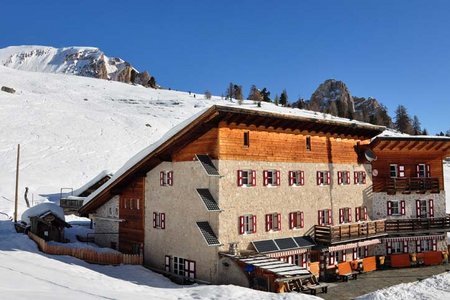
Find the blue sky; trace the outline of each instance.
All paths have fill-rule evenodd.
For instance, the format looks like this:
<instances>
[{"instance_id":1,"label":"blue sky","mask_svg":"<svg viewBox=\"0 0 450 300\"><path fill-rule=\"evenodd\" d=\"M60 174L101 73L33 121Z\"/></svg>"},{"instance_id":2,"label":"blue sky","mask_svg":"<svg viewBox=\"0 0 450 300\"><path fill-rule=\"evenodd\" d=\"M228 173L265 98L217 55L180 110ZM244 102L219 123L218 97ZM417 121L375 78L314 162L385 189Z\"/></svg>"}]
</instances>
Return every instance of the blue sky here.
<instances>
[{"instance_id":1,"label":"blue sky","mask_svg":"<svg viewBox=\"0 0 450 300\"><path fill-rule=\"evenodd\" d=\"M330 78L344 81L355 96L376 98L386 105L391 116L399 104L406 105L411 116L417 115L430 134L450 129L450 95L448 89L450 82L450 1L385 0L301 1L253 1L247 0L231 1L54 1L3 0L0 22L0 47L28 44L55 46L97 46L110 56L118 56L130 62L140 70L149 70L161 85L179 90L202 92L208 90L217 95L223 94L230 81L243 85L245 97L252 84L269 89L273 96L286 88L291 102L300 97L308 99L321 82Z\"/></svg>"}]
</instances>

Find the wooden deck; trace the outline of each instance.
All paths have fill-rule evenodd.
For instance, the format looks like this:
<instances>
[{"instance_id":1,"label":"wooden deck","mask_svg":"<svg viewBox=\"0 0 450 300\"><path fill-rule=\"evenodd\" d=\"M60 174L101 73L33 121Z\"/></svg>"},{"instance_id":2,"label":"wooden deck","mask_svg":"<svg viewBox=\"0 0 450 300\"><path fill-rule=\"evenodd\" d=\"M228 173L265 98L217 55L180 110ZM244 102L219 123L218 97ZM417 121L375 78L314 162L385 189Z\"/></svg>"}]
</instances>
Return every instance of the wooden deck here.
<instances>
[{"instance_id":1,"label":"wooden deck","mask_svg":"<svg viewBox=\"0 0 450 300\"><path fill-rule=\"evenodd\" d=\"M337 243L355 241L374 237L378 237L387 235L385 228L385 220L379 220L377 221L372 221L357 223L344 224L333 226L315 226L315 240L320 243L327 245L331 245Z\"/></svg>"},{"instance_id":2,"label":"wooden deck","mask_svg":"<svg viewBox=\"0 0 450 300\"><path fill-rule=\"evenodd\" d=\"M391 233L396 233L396 232L404 234L409 233L416 233L420 232L425 233L429 233L435 231L450 231L450 215L442 218L430 218L408 219L386 220L385 222L386 232Z\"/></svg>"},{"instance_id":3,"label":"wooden deck","mask_svg":"<svg viewBox=\"0 0 450 300\"><path fill-rule=\"evenodd\" d=\"M434 177L426 177L422 178L416 177L404 177L402 178L391 178L387 180L386 185L386 192L389 194L395 194L398 192L405 193L407 194L413 192L420 193L424 193L428 191L434 193L439 193L440 189L439 184L439 179Z\"/></svg>"}]
</instances>

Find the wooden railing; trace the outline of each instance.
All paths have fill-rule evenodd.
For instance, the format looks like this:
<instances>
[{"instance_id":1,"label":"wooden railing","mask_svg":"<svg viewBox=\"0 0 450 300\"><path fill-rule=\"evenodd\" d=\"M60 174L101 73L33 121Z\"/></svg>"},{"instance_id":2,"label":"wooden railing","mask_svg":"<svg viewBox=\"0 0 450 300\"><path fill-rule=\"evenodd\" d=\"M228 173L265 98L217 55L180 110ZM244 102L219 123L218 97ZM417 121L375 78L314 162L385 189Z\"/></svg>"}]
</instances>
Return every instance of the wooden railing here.
<instances>
[{"instance_id":1,"label":"wooden railing","mask_svg":"<svg viewBox=\"0 0 450 300\"><path fill-rule=\"evenodd\" d=\"M83 260L90 263L98 264L102 264L117 265L122 264L143 265L143 254L130 254L116 253L96 252L95 250L83 248L74 248L57 245L48 244L45 240L30 232L28 232L28 236L34 241L35 241L41 251L48 254L55 255L67 255L75 257Z\"/></svg>"},{"instance_id":2,"label":"wooden railing","mask_svg":"<svg viewBox=\"0 0 450 300\"><path fill-rule=\"evenodd\" d=\"M450 215L442 218L426 218L410 219L406 219L386 220L386 232L392 233L395 232L406 232L429 231L441 230L444 231L450 231Z\"/></svg>"},{"instance_id":3,"label":"wooden railing","mask_svg":"<svg viewBox=\"0 0 450 300\"><path fill-rule=\"evenodd\" d=\"M316 242L329 245L336 242L356 240L371 237L386 235L385 224L385 220L378 220L376 221L372 221L357 223L352 223L333 226L320 226L316 225L314 229L315 238Z\"/></svg>"},{"instance_id":4,"label":"wooden railing","mask_svg":"<svg viewBox=\"0 0 450 300\"><path fill-rule=\"evenodd\" d=\"M433 193L439 193L440 188L439 183L439 179L434 177L404 177L400 178L391 178L387 180L386 185L386 192L390 194L394 194L397 192L407 193L416 192L424 192L429 191Z\"/></svg>"}]
</instances>

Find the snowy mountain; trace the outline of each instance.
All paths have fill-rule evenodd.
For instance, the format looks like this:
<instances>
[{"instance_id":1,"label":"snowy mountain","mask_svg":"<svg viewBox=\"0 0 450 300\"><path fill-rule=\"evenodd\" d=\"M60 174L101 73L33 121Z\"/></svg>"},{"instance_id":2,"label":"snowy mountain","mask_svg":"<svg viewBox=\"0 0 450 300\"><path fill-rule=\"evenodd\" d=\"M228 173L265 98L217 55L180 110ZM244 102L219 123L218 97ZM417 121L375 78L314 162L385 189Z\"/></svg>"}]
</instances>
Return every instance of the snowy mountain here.
<instances>
[{"instance_id":1,"label":"snowy mountain","mask_svg":"<svg viewBox=\"0 0 450 300\"><path fill-rule=\"evenodd\" d=\"M75 47L57 48L41 46L12 46L0 50L0 65L20 70L39 72L58 73L105 79L122 82L140 84L144 86L156 88L156 80L145 71L141 73L134 68L131 64L119 58L113 57L107 57L100 49L92 47Z\"/></svg>"}]
</instances>

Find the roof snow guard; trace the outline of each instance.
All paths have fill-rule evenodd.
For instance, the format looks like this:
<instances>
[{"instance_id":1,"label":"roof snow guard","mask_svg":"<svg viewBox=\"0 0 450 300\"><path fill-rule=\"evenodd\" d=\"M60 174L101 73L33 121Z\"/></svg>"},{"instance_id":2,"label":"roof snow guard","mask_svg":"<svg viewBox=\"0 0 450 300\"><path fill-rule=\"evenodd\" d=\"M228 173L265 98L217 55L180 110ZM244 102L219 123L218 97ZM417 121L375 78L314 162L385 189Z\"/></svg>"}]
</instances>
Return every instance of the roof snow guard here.
<instances>
[{"instance_id":1,"label":"roof snow guard","mask_svg":"<svg viewBox=\"0 0 450 300\"><path fill-rule=\"evenodd\" d=\"M205 221L201 222L196 222L198 227L204 238L208 246L217 246L221 245L219 241L213 231L209 224L209 222Z\"/></svg>"},{"instance_id":2,"label":"roof snow guard","mask_svg":"<svg viewBox=\"0 0 450 300\"><path fill-rule=\"evenodd\" d=\"M219 123L253 125L282 130L297 130L309 132L326 133L356 137L360 139L369 139L381 133L386 128L357 121L334 117L330 115L297 109L280 108L269 106L263 108L236 106L213 105L199 112L170 130L158 141L144 149L133 157L121 168L115 173L113 177L94 192L88 196L83 207L79 210L81 217L93 212L115 195L119 193L135 177L144 175L189 143L214 128L218 127ZM273 111L276 109L280 110L280 112Z\"/></svg>"}]
</instances>

